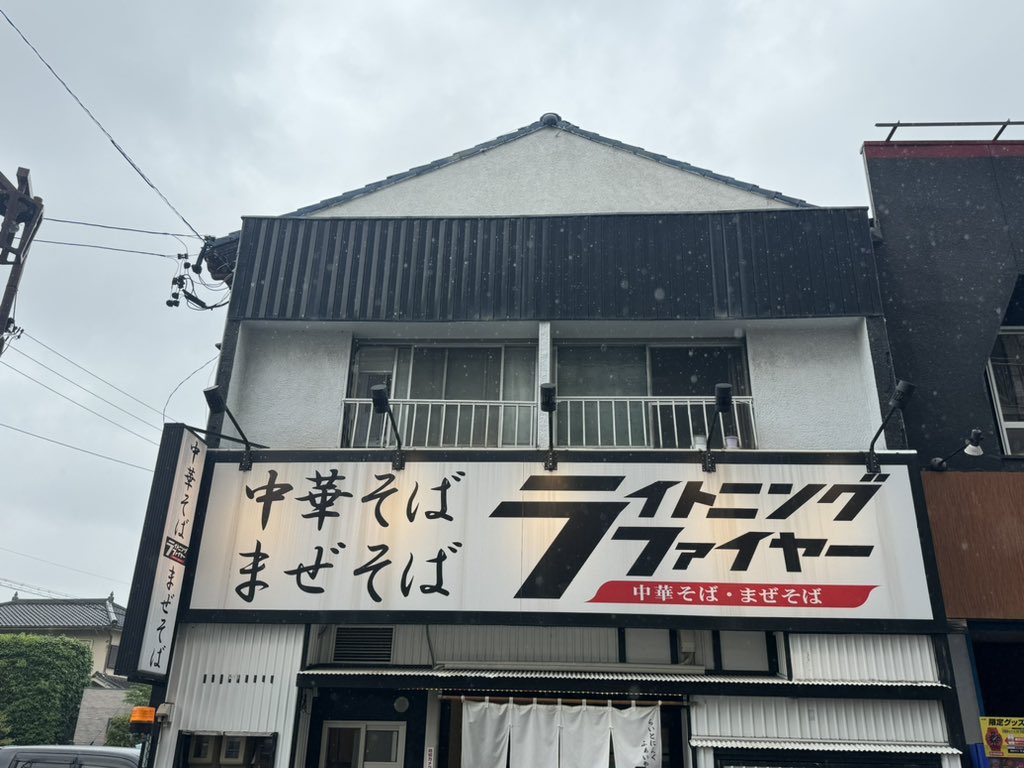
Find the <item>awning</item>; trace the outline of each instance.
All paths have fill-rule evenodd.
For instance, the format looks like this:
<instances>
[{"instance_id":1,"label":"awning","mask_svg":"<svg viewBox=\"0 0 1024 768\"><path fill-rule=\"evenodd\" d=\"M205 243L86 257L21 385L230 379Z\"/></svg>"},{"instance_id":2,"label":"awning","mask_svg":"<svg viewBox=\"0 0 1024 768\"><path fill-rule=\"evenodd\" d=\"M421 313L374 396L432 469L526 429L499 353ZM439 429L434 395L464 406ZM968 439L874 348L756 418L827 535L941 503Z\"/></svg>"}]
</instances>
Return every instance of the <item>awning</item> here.
<instances>
[{"instance_id":1,"label":"awning","mask_svg":"<svg viewBox=\"0 0 1024 768\"><path fill-rule=\"evenodd\" d=\"M696 747L728 749L795 750L818 751L861 752L920 754L942 754L957 755L961 754L960 750L945 744L874 742L814 742L762 739L725 739L710 737L695 737L690 739L691 746Z\"/></svg>"},{"instance_id":2,"label":"awning","mask_svg":"<svg viewBox=\"0 0 1024 768\"><path fill-rule=\"evenodd\" d=\"M707 692L724 689L735 693L738 687L764 686L772 688L820 688L833 691L842 687L871 688L946 688L944 684L933 682L893 682L805 680L795 681L776 676L732 675L613 670L602 671L489 668L420 668L398 667L350 668L327 667L304 670L298 673L298 685L308 687L329 687L342 686L384 688L391 687L462 690L487 690L577 693L607 693L682 696L694 691Z\"/></svg>"}]
</instances>

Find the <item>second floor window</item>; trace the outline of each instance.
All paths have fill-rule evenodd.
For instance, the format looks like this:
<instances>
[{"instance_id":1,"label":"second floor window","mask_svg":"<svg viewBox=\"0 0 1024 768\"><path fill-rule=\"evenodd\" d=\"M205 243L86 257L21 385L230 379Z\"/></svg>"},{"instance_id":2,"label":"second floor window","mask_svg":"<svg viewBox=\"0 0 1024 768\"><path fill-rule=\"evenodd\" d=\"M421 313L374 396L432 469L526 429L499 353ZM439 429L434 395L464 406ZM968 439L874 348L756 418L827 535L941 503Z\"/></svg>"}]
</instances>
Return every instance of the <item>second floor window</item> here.
<instances>
[{"instance_id":1,"label":"second floor window","mask_svg":"<svg viewBox=\"0 0 1024 768\"><path fill-rule=\"evenodd\" d=\"M352 447L377 447L389 444L382 418L374 418L369 401L371 387L378 384L387 386L404 443L410 447L525 447L534 445L536 387L536 347L513 345L488 346L364 345L354 352L349 400L346 404L343 444Z\"/></svg>"},{"instance_id":2,"label":"second floor window","mask_svg":"<svg viewBox=\"0 0 1024 768\"><path fill-rule=\"evenodd\" d=\"M989 361L988 372L1004 449L1007 454L1024 455L1024 328L1004 328L999 333Z\"/></svg>"},{"instance_id":3,"label":"second floor window","mask_svg":"<svg viewBox=\"0 0 1024 768\"><path fill-rule=\"evenodd\" d=\"M739 344L696 344L684 346L627 345L564 345L557 348L557 380L559 401L557 436L559 444L575 447L641 447L684 448L699 447L701 439L707 436L714 413L714 389L717 382L733 384L734 412L719 429L712 447L720 447L726 435L735 436L742 447L754 447L753 422L743 346Z\"/></svg>"}]
</instances>

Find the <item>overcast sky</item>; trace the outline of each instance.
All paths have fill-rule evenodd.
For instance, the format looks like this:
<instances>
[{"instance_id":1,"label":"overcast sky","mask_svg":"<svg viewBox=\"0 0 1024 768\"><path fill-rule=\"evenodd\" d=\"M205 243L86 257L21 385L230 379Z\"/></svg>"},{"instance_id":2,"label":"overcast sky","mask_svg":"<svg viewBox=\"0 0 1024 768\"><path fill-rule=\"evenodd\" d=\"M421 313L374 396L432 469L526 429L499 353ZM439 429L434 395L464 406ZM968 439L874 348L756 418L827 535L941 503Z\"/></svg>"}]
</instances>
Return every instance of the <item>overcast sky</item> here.
<instances>
[{"instance_id":1,"label":"overcast sky","mask_svg":"<svg viewBox=\"0 0 1024 768\"><path fill-rule=\"evenodd\" d=\"M886 135L874 122L1023 119L1020 46L1024 3L1008 2L602 2L292 2L181 0L173 3L0 0L0 6L178 210L202 234L222 235L239 228L241 215L281 214L529 125L548 110L587 130L822 205L868 206L859 146ZM209 385L225 312L166 308L175 260L36 242L23 277L15 320L25 333L0 361L0 462L0 601L14 593L10 583L82 597L127 597L151 473L46 442L11 427L146 468L153 466L164 404L182 380L201 367L169 400L167 418L204 425L203 388ZM6 22L0 17L0 171L13 181L18 167L27 167L48 217L182 233L188 229L138 176ZM46 220L37 238L174 254L185 250L174 238L87 228ZM910 138L985 138L990 131L953 130L897 134ZM126 391L146 407L103 384L64 358ZM57 374L95 391L133 417L88 394ZM100 418L45 388L51 388L122 426ZM1024 139L1024 130L1011 128L1003 137Z\"/></svg>"}]
</instances>

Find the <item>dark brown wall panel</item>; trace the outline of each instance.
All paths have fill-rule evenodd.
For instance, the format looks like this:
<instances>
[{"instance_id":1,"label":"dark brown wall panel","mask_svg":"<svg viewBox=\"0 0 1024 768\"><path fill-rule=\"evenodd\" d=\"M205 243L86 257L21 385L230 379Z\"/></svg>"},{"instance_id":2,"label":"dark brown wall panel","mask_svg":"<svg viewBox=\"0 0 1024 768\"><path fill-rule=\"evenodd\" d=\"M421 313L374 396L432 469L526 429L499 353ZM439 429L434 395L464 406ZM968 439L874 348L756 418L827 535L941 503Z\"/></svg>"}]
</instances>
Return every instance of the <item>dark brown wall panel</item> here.
<instances>
[{"instance_id":1,"label":"dark brown wall panel","mask_svg":"<svg viewBox=\"0 0 1024 768\"><path fill-rule=\"evenodd\" d=\"M229 312L231 319L422 321L635 319L640 320L692 320L879 315L881 306L865 209L797 209L722 213L479 218L402 218L346 219L250 218L243 224Z\"/></svg>"},{"instance_id":2,"label":"dark brown wall panel","mask_svg":"<svg viewBox=\"0 0 1024 768\"><path fill-rule=\"evenodd\" d=\"M1024 619L1024 524L1024 474L1000 472L926 472L923 477L925 492L947 616L953 619Z\"/></svg>"}]
</instances>

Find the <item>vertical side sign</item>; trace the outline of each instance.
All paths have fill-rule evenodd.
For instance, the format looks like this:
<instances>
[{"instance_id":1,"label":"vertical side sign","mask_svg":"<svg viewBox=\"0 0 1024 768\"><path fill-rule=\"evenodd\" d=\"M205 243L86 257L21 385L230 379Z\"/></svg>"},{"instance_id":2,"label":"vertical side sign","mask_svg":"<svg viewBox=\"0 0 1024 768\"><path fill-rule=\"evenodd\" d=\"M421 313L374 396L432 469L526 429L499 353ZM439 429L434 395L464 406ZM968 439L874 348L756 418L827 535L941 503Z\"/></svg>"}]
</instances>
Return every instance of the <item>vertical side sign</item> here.
<instances>
[{"instance_id":1,"label":"vertical side sign","mask_svg":"<svg viewBox=\"0 0 1024 768\"><path fill-rule=\"evenodd\" d=\"M206 444L183 424L167 424L164 430L154 476L133 580L121 650L116 671L133 679L159 681L166 677L185 572L188 551L191 541L206 455Z\"/></svg>"}]
</instances>

